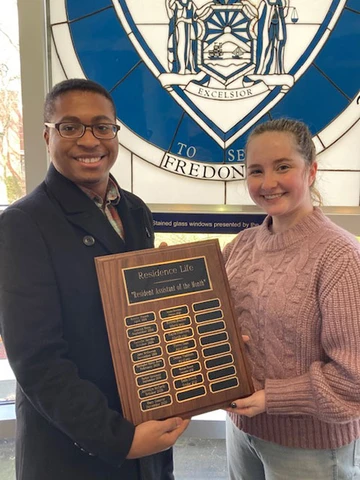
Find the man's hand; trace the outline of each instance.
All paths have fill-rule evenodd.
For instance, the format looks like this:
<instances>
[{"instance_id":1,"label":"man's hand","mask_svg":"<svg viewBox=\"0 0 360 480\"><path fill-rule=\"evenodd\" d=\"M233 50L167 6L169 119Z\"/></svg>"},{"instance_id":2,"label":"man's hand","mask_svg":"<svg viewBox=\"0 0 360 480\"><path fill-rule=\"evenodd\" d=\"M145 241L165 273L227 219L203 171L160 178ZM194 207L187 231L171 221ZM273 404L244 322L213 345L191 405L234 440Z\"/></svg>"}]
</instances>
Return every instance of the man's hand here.
<instances>
[{"instance_id":1,"label":"man's hand","mask_svg":"<svg viewBox=\"0 0 360 480\"><path fill-rule=\"evenodd\" d=\"M189 424L190 420L183 420L178 417L176 417L161 421L148 421L141 424L136 427L133 441L129 452L126 458L129 459L133 459L157 453L167 449L173 445L181 434L183 433Z\"/></svg>"},{"instance_id":2,"label":"man's hand","mask_svg":"<svg viewBox=\"0 0 360 480\"><path fill-rule=\"evenodd\" d=\"M225 409L229 412L232 412L249 417L253 417L261 413L265 412L266 409L265 404L265 390L259 390L255 392L255 393L248 397L237 400L231 403L231 408Z\"/></svg>"}]
</instances>

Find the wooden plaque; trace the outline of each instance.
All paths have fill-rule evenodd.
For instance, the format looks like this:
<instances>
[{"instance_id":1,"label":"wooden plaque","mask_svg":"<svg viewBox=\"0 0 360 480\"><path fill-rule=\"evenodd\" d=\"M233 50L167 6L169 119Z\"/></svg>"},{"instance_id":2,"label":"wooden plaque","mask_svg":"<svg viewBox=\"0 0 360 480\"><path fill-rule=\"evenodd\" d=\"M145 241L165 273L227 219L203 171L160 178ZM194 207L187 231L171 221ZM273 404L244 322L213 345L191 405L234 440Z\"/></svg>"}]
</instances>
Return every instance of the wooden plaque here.
<instances>
[{"instance_id":1,"label":"wooden plaque","mask_svg":"<svg viewBox=\"0 0 360 480\"><path fill-rule=\"evenodd\" d=\"M207 240L188 244L112 255L95 259L98 278L118 388L125 417L136 425L150 419L162 419L174 416L189 417L193 415L228 406L231 401L251 394L254 390L246 363L242 339L236 326L230 295L230 291L221 252L217 240Z\"/></svg>"}]
</instances>

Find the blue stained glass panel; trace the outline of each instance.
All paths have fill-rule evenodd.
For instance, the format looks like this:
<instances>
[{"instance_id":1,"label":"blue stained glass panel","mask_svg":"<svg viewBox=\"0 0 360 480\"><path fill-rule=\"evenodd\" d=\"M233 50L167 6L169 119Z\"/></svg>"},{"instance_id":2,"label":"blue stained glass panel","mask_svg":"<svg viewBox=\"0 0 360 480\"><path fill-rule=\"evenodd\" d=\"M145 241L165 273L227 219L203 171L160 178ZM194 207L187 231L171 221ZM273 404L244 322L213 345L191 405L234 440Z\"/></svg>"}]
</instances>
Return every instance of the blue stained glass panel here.
<instances>
[{"instance_id":1,"label":"blue stained glass panel","mask_svg":"<svg viewBox=\"0 0 360 480\"><path fill-rule=\"evenodd\" d=\"M112 0L88 0L84 1L82 0L72 1L66 0L66 8L68 13L68 17L70 21L93 13L107 7L112 7Z\"/></svg>"},{"instance_id":2,"label":"blue stained glass panel","mask_svg":"<svg viewBox=\"0 0 360 480\"><path fill-rule=\"evenodd\" d=\"M132 130L148 141L165 150L169 149L175 132L180 122L183 111L172 99L168 93L160 87L158 80L154 77L145 65L141 63L113 90L112 95L117 106L118 112L118 117Z\"/></svg>"},{"instance_id":3,"label":"blue stained glass panel","mask_svg":"<svg viewBox=\"0 0 360 480\"><path fill-rule=\"evenodd\" d=\"M81 65L87 77L101 84L106 88L110 90L139 62L139 57L120 24L112 8L87 17L70 24L70 29L76 48Z\"/></svg>"},{"instance_id":4,"label":"blue stained glass panel","mask_svg":"<svg viewBox=\"0 0 360 480\"><path fill-rule=\"evenodd\" d=\"M244 162L245 158L244 157L244 152L247 138L249 133L258 125L266 121L271 120L270 114L266 114L252 126L246 134L241 136L231 144L231 146L225 150L225 163L235 163Z\"/></svg>"},{"instance_id":5,"label":"blue stained glass panel","mask_svg":"<svg viewBox=\"0 0 360 480\"><path fill-rule=\"evenodd\" d=\"M351 98L359 91L360 81L360 55L354 55L355 44L359 46L360 15L346 10L342 14L334 30L323 48L315 60L315 64L347 95ZM360 1L358 5L360 9Z\"/></svg>"},{"instance_id":6,"label":"blue stained glass panel","mask_svg":"<svg viewBox=\"0 0 360 480\"><path fill-rule=\"evenodd\" d=\"M358 12L360 12L360 5L359 0L348 0L345 6L353 9Z\"/></svg>"},{"instance_id":7,"label":"blue stained glass panel","mask_svg":"<svg viewBox=\"0 0 360 480\"><path fill-rule=\"evenodd\" d=\"M186 152L190 146L196 149L196 153L194 156L197 161L201 161L215 163L223 163L223 149L206 133L203 130L197 123L186 114L185 114L171 146L170 152L177 155L187 158ZM190 149L190 155L193 155L194 150ZM186 143L186 147L181 145Z\"/></svg>"},{"instance_id":8,"label":"blue stained glass panel","mask_svg":"<svg viewBox=\"0 0 360 480\"><path fill-rule=\"evenodd\" d=\"M321 130L344 109L348 106L348 101L341 92L333 85L312 65L279 104L274 107L271 111L272 118L287 117L294 117L305 122L314 134Z\"/></svg>"}]
</instances>

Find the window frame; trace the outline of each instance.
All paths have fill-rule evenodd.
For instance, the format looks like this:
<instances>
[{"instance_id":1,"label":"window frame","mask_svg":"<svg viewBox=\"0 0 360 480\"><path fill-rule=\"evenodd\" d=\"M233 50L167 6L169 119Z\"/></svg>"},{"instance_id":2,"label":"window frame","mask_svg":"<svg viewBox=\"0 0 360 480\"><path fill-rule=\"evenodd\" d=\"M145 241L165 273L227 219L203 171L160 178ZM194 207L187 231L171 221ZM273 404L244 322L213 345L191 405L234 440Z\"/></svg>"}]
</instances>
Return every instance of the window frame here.
<instances>
[{"instance_id":1,"label":"window frame","mask_svg":"<svg viewBox=\"0 0 360 480\"><path fill-rule=\"evenodd\" d=\"M34 0L30 2L26 0L18 0L19 38L23 111L24 149L26 153L25 171L26 179L26 191L30 192L43 180L48 166L48 158L45 143L42 138L43 122L42 107L48 84L48 72L47 47L48 43L46 27L46 6L44 0ZM15 437L15 404L5 403L0 406L0 440Z\"/></svg>"}]
</instances>

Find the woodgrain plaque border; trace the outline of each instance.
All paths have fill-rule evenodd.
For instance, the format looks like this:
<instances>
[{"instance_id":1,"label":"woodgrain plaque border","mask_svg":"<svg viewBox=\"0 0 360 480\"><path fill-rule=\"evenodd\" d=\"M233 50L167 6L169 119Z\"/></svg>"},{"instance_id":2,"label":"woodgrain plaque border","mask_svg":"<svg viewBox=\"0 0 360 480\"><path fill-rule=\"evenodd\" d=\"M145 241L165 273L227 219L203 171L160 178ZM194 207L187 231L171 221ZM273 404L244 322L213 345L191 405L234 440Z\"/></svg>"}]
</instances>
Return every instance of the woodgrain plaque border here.
<instances>
[{"instance_id":1,"label":"woodgrain plaque border","mask_svg":"<svg viewBox=\"0 0 360 480\"><path fill-rule=\"evenodd\" d=\"M161 248L97 257L95 261L117 383L122 405L124 416L136 425L150 419L162 419L174 416L187 417L228 406L231 401L252 394L253 388L245 356L243 343L235 321L229 286L218 241L215 239Z\"/></svg>"}]
</instances>

